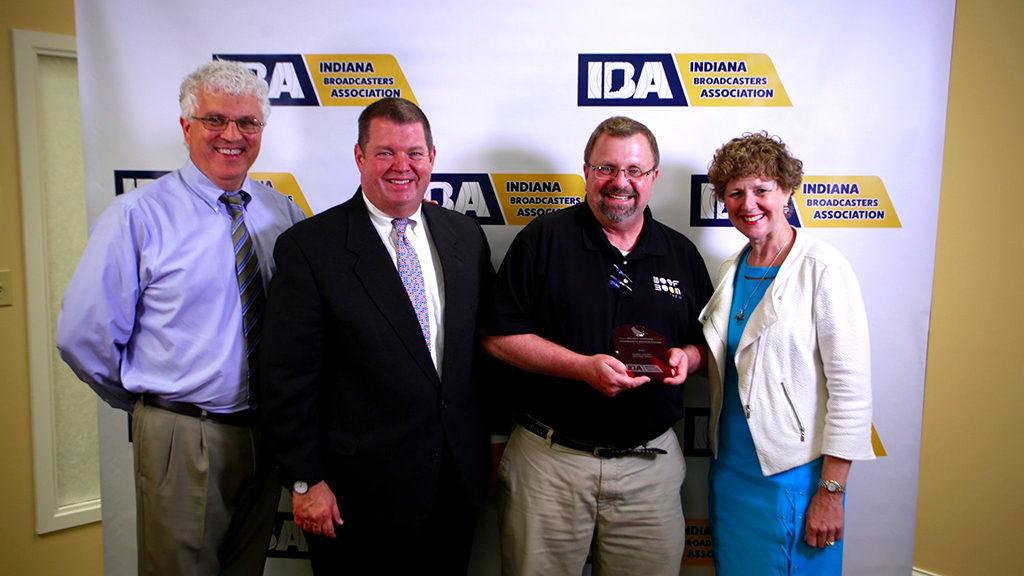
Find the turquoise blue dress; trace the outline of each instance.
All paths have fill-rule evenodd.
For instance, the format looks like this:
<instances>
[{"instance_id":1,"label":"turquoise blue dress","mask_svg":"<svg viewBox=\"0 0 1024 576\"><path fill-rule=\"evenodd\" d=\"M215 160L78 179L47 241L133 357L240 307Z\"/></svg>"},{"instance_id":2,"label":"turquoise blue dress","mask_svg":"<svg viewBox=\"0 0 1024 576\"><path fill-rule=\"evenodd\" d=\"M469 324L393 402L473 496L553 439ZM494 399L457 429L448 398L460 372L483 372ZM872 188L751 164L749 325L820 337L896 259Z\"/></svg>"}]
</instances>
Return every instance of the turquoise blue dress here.
<instances>
[{"instance_id":1,"label":"turquoise blue dress","mask_svg":"<svg viewBox=\"0 0 1024 576\"><path fill-rule=\"evenodd\" d=\"M817 490L823 459L819 458L805 465L767 477L763 476L738 391L738 377L734 360L738 343L749 318L780 268L750 267L746 262L749 253L742 255L737 272L728 333L723 405L718 428L719 439L718 458L712 460L709 475L709 508L717 576L816 575L842 575L842 541L823 549L808 546L804 540L804 514ZM741 320L734 318L744 307L746 316Z\"/></svg>"}]
</instances>

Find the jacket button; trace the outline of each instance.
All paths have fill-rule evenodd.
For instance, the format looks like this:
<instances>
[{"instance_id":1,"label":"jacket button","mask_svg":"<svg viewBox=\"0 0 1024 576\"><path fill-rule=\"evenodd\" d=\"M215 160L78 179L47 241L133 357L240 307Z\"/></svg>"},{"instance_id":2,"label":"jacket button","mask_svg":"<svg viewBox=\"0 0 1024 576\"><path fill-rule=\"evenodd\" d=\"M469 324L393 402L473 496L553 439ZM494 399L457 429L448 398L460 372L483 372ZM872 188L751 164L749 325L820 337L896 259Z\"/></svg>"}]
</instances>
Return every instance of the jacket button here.
<instances>
[{"instance_id":1,"label":"jacket button","mask_svg":"<svg viewBox=\"0 0 1024 576\"><path fill-rule=\"evenodd\" d=\"M440 462L441 456L439 451L433 451L431 454L431 459L432 463L436 463Z\"/></svg>"}]
</instances>

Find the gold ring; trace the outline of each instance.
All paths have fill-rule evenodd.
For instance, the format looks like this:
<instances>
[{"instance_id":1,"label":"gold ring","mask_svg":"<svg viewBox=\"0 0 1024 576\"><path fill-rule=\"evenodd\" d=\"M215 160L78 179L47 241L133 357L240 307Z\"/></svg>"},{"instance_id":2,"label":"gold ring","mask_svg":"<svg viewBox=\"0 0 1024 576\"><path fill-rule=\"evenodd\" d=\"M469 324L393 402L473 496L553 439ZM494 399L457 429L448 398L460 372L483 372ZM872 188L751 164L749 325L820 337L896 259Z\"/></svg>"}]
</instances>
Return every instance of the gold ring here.
<instances>
[{"instance_id":1,"label":"gold ring","mask_svg":"<svg viewBox=\"0 0 1024 576\"><path fill-rule=\"evenodd\" d=\"M825 543L826 546L830 547L835 545L835 542L830 540L826 540Z\"/></svg>"}]
</instances>

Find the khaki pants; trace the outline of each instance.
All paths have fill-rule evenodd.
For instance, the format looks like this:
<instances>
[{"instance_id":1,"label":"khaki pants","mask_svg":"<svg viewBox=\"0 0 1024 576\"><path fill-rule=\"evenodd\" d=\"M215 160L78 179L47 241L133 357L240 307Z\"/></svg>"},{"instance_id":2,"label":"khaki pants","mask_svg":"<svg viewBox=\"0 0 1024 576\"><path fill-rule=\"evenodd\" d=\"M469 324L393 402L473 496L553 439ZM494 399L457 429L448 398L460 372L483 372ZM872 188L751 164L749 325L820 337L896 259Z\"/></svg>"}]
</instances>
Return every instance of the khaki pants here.
<instances>
[{"instance_id":1,"label":"khaki pants","mask_svg":"<svg viewBox=\"0 0 1024 576\"><path fill-rule=\"evenodd\" d=\"M593 576L632 575L678 575L685 544L685 527L680 492L685 473L685 463L675 434L671 429L645 445L668 450L664 455L603 458L554 444L517 426L509 440L499 468L499 526L502 550L502 571L505 576L548 575L580 576L588 554L593 551Z\"/></svg>"},{"instance_id":2,"label":"khaki pants","mask_svg":"<svg viewBox=\"0 0 1024 576\"><path fill-rule=\"evenodd\" d=\"M281 489L277 475L259 447L257 430L177 414L147 405L140 400L135 406L132 425L136 488L138 555L139 575L234 575L255 576L262 573Z\"/></svg>"}]
</instances>

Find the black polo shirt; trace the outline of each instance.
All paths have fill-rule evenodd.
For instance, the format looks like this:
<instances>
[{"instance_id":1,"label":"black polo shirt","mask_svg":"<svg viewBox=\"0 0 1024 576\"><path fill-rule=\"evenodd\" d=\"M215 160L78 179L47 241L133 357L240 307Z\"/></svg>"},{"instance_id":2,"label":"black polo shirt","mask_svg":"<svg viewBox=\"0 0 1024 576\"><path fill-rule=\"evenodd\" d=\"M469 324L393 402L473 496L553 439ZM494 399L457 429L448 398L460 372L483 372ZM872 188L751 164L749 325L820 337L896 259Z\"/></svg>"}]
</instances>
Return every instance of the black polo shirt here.
<instances>
[{"instance_id":1,"label":"black polo shirt","mask_svg":"<svg viewBox=\"0 0 1024 576\"><path fill-rule=\"evenodd\" d=\"M654 220L648 207L644 212L644 225L635 248L625 257L610 243L586 202L535 219L516 236L499 270L495 298L495 316L486 330L491 335L536 334L582 354L613 354L612 329L625 324L640 324L665 336L669 347L704 343L698 316L713 291L704 261L691 241L680 233ZM602 446L633 447L659 436L682 417L682 387L652 382L609 398L582 381L555 378L519 370L511 380L517 408L574 439ZM632 292L618 290L608 281L616 265L631 279Z\"/></svg>"}]
</instances>

